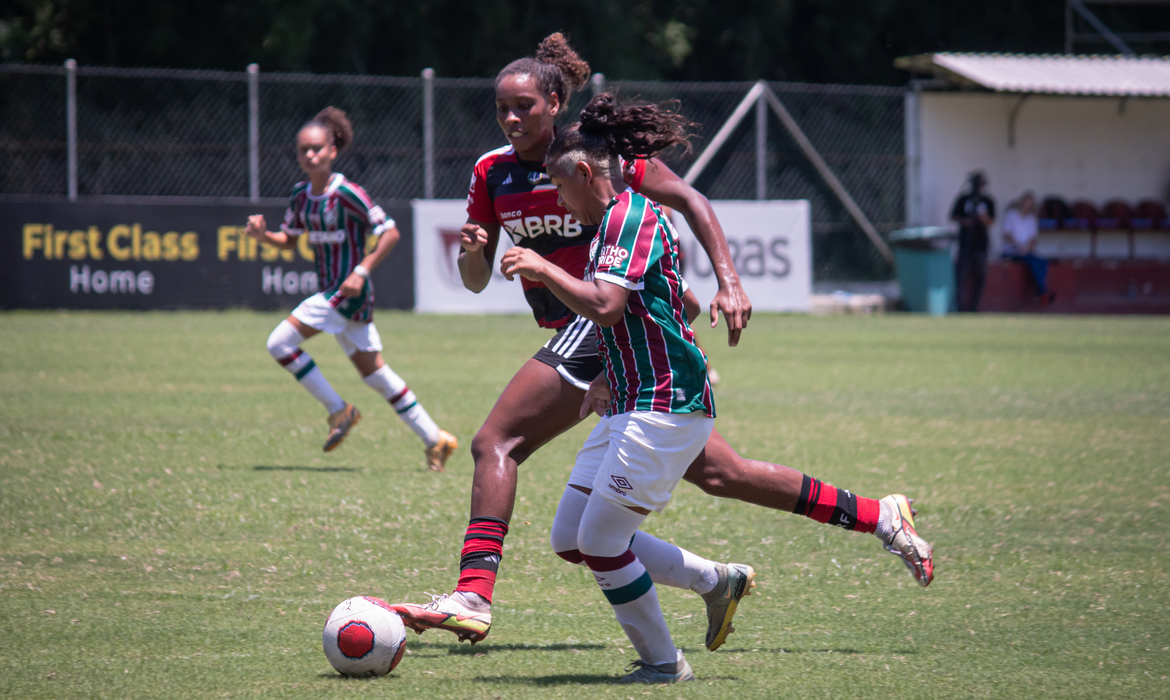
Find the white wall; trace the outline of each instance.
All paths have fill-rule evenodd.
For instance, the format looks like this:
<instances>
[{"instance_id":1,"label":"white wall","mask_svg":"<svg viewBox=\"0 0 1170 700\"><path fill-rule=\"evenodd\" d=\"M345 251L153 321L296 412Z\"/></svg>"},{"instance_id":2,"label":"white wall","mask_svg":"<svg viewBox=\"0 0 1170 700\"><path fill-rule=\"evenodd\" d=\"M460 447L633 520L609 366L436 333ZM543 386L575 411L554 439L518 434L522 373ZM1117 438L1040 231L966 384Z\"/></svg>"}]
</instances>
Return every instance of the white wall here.
<instances>
[{"instance_id":1,"label":"white wall","mask_svg":"<svg viewBox=\"0 0 1170 700\"><path fill-rule=\"evenodd\" d=\"M967 173L978 168L988 173L989 189L1000 211L1024 190L1034 190L1041 200L1047 195L1059 195L1070 203L1083 197L1099 207L1108 199L1121 198L1132 204L1143 198L1165 200L1170 183L1170 99L1128 99L1120 111L1121 99L1043 96L1033 95L1026 99L1015 121L1015 148L1008 147L1008 118L1020 95L973 93L926 93L921 94L921 178L923 223L929 225L947 224L952 203L964 185Z\"/></svg>"}]
</instances>

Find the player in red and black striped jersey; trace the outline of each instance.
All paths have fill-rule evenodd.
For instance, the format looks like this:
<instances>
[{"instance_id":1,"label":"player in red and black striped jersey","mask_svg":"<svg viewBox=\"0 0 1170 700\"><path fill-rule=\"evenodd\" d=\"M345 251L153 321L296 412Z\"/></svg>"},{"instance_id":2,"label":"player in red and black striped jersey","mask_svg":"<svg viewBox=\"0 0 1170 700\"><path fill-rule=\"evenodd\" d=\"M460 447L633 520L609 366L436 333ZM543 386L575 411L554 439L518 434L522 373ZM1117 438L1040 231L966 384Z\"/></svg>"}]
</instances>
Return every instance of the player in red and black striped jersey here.
<instances>
[{"instance_id":1,"label":"player in red and black striped jersey","mask_svg":"<svg viewBox=\"0 0 1170 700\"><path fill-rule=\"evenodd\" d=\"M303 301L270 335L267 346L271 354L328 412L329 433L323 450L333 451L362 417L359 411L337 394L310 356L299 347L302 341L323 331L334 335L367 384L391 404L402 420L424 441L429 468L440 472L457 444L454 436L438 427L403 380L383 361L381 340L373 321L374 290L369 272L385 258L400 238L394 221L372 202L364 189L332 170L333 160L352 140L352 126L343 112L330 106L301 128L297 136L297 159L309 179L295 185L280 232L269 232L263 215L250 216L247 229L251 237L279 248L294 249L300 236L308 236L316 261L319 292ZM368 254L363 253L369 236L378 237L376 248Z\"/></svg>"},{"instance_id":2,"label":"player in red and black striped jersey","mask_svg":"<svg viewBox=\"0 0 1170 700\"><path fill-rule=\"evenodd\" d=\"M464 543L460 577L454 595L440 597L427 606L395 605L407 624L418 630L441 627L473 641L485 638L491 622L490 600L515 498L518 465L546 443L581 422L580 405L591 381L601 372L592 322L568 311L538 284L525 284L525 292L539 324L557 332L512 378L471 444L475 468L470 523ZM556 192L545 179L544 156L556 132L555 123L573 87L584 84L590 70L559 33L543 40L534 58L518 59L504 68L496 78L496 119L509 145L482 156L473 174L458 266L465 286L477 294L490 282L496 250L505 232L514 244L537 251L550 250L549 259L575 276L583 276L592 230L578 232L570 211L556 204ZM736 453L716 430L684 477L709 494L805 515L820 522L877 534L888 543L895 542L891 522L913 526L909 509L899 518L896 503L854 496L785 466L745 459ZM735 346L751 314L751 304L741 286L722 230L707 199L656 159L631 158L622 165L624 181L635 191L682 214L711 260L720 289L709 306L713 328L721 311L727 323L729 344ZM922 585L930 583L930 552L923 542L917 551L896 551ZM653 557L638 550L645 533L638 533L632 546L640 560L649 562ZM688 293L689 307L698 308L693 295ZM714 591L728 582L721 577Z\"/></svg>"}]
</instances>

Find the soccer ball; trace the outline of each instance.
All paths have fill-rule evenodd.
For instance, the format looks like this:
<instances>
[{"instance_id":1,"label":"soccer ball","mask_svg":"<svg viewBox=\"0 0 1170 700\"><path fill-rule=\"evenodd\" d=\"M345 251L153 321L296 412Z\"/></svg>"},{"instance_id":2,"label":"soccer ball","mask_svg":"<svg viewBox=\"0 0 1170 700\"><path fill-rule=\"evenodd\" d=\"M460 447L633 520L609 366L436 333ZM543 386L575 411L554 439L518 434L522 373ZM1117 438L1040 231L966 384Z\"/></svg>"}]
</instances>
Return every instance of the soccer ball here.
<instances>
[{"instance_id":1,"label":"soccer ball","mask_svg":"<svg viewBox=\"0 0 1170 700\"><path fill-rule=\"evenodd\" d=\"M368 596L359 596L343 601L333 610L323 630L323 645L325 654L332 666L340 673L347 676L382 676L389 673L398 665L406 649L405 627L401 619L384 600Z\"/></svg>"}]
</instances>

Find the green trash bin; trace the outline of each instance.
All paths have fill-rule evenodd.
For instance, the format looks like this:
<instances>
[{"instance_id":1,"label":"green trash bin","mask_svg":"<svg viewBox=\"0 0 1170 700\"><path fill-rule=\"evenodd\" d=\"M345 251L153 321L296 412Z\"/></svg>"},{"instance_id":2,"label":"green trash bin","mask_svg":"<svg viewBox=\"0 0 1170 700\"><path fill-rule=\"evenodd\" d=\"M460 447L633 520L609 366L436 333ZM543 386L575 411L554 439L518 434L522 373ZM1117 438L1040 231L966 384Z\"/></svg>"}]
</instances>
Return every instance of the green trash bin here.
<instances>
[{"instance_id":1,"label":"green trash bin","mask_svg":"<svg viewBox=\"0 0 1170 700\"><path fill-rule=\"evenodd\" d=\"M910 312L925 312L931 315L943 315L956 310L955 278L950 246L958 235L953 227L937 226L926 226L898 230L890 233L889 240L895 253L895 266L904 304Z\"/></svg>"}]
</instances>

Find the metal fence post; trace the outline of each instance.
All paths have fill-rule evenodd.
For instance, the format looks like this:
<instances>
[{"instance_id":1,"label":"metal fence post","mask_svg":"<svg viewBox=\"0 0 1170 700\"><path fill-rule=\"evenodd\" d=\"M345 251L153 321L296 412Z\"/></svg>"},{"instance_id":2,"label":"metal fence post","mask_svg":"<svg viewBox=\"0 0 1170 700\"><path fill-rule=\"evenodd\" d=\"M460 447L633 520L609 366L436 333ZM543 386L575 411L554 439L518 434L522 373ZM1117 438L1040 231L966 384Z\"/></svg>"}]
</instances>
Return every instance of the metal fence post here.
<instances>
[{"instance_id":1,"label":"metal fence post","mask_svg":"<svg viewBox=\"0 0 1170 700\"><path fill-rule=\"evenodd\" d=\"M427 68L422 71L423 91L423 153L424 199L434 199L435 193L434 146L434 85L435 71L431 68Z\"/></svg>"},{"instance_id":2,"label":"metal fence post","mask_svg":"<svg viewBox=\"0 0 1170 700\"><path fill-rule=\"evenodd\" d=\"M605 91L606 80L604 74L599 72L593 74L591 78L591 84L592 96L595 97Z\"/></svg>"},{"instance_id":3,"label":"metal fence post","mask_svg":"<svg viewBox=\"0 0 1170 700\"><path fill-rule=\"evenodd\" d=\"M77 123L76 106L76 69L77 65L75 59L67 59L64 64L66 72L66 85L67 175L67 192L69 201L73 202L77 201L78 195Z\"/></svg>"},{"instance_id":4,"label":"metal fence post","mask_svg":"<svg viewBox=\"0 0 1170 700\"><path fill-rule=\"evenodd\" d=\"M260 165L259 158L260 140L259 87L258 83L259 67L255 62L247 66L248 92L248 122L249 144L248 160L249 170L249 197L252 202L260 202Z\"/></svg>"},{"instance_id":5,"label":"metal fence post","mask_svg":"<svg viewBox=\"0 0 1170 700\"><path fill-rule=\"evenodd\" d=\"M762 200L766 199L767 190L766 183L767 170L766 166L767 150L767 104L762 95L756 102L756 200Z\"/></svg>"},{"instance_id":6,"label":"metal fence post","mask_svg":"<svg viewBox=\"0 0 1170 700\"><path fill-rule=\"evenodd\" d=\"M916 79L904 95L904 130L906 225L912 227L921 226L923 222L921 199L920 106L921 98L921 84Z\"/></svg>"}]
</instances>

